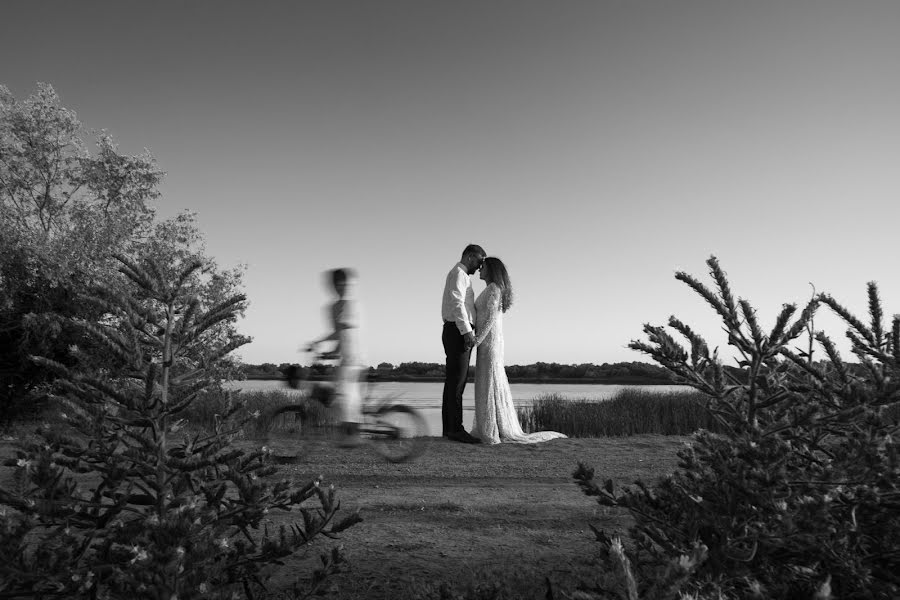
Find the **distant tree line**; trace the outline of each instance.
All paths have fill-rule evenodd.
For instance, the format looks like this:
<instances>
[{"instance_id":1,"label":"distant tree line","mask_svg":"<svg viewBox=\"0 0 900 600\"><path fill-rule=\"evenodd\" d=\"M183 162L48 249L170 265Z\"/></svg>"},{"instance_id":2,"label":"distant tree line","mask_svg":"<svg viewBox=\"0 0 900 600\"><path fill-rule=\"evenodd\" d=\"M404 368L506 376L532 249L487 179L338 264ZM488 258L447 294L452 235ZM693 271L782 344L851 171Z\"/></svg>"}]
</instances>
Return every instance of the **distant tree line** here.
<instances>
[{"instance_id":1,"label":"distant tree line","mask_svg":"<svg viewBox=\"0 0 900 600\"><path fill-rule=\"evenodd\" d=\"M636 383L672 383L671 375L663 368L649 363L633 362L604 363L600 365L590 363L568 364L539 362L526 365L506 365L506 374L511 381L526 382L560 381L579 382ZM440 363L406 362L395 365L387 362L383 362L369 368L369 373L384 381L439 381L444 379L445 365ZM241 368L245 376L252 379L273 379L282 377L290 363L264 363L259 365L243 364ZM314 364L312 368L312 376L317 379L330 377L332 366L323 364ZM472 368L470 376L475 374Z\"/></svg>"},{"instance_id":2,"label":"distant tree line","mask_svg":"<svg viewBox=\"0 0 900 600\"><path fill-rule=\"evenodd\" d=\"M598 365L590 363L568 364L539 362L527 365L506 365L505 370L510 381L522 383L538 383L546 381L581 383L640 384L669 384L678 383L668 370L653 364L635 361L630 362L605 363ZM405 362L395 366L391 363L383 362L368 368L369 375L384 381L443 381L445 367L442 363ZM281 379L291 363L264 363L260 364L240 364L240 370L247 379ZM331 377L333 366L319 363L311 366L311 378L316 379L327 379ZM723 365L723 370L738 382L747 381L747 370L736 366ZM846 362L847 372L860 377L866 374L865 364ZM826 366L824 360L814 360L811 364L822 368ZM474 375L474 366L469 372L470 380Z\"/></svg>"}]
</instances>

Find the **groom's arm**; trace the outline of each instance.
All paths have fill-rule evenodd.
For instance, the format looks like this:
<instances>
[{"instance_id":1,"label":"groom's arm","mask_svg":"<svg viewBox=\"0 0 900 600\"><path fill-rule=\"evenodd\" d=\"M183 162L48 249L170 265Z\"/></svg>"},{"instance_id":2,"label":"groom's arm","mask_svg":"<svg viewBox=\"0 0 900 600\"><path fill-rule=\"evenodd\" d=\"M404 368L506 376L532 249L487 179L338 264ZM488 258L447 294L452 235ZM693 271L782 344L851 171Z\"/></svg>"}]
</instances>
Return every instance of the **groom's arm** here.
<instances>
[{"instance_id":1,"label":"groom's arm","mask_svg":"<svg viewBox=\"0 0 900 600\"><path fill-rule=\"evenodd\" d=\"M449 292L451 299L453 320L456 324L460 334L466 337L470 336L474 342L474 335L472 332L471 318L466 308L466 294L468 287L468 283L465 275L462 271L457 269L452 272L448 277L452 279L448 283Z\"/></svg>"}]
</instances>

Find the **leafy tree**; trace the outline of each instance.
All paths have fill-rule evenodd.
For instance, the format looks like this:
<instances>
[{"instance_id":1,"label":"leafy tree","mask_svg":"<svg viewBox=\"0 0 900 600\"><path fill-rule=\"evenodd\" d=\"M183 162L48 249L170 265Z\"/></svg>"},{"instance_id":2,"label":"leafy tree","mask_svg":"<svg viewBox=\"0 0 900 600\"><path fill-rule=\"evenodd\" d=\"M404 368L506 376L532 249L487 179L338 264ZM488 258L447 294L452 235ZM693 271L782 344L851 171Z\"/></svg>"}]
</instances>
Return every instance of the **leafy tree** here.
<instances>
[{"instance_id":1,"label":"leafy tree","mask_svg":"<svg viewBox=\"0 0 900 600\"><path fill-rule=\"evenodd\" d=\"M0 204L3 208L0 226L6 240L42 249L47 277L63 280L68 275L85 276L87 267L96 263L93 257L107 254L152 221L153 214L146 202L158 196L157 186L163 176L149 153L131 157L120 155L111 137L102 132L96 136L96 152L91 156L84 140L86 133L74 112L61 106L58 95L49 84L39 84L36 94L18 103L5 86L0 86Z\"/></svg>"},{"instance_id":2,"label":"leafy tree","mask_svg":"<svg viewBox=\"0 0 900 600\"><path fill-rule=\"evenodd\" d=\"M49 354L63 359L63 349L70 343L71 328L65 324L50 324L30 316L51 313L91 317L89 309L77 302L77 290L84 289L92 280L112 272L108 258L112 251L122 251L126 243L148 227L154 217L146 202L158 196L156 187L162 176L150 154L133 157L120 155L112 139L103 132L96 136L96 153L88 153L84 130L73 111L62 107L52 86L40 83L35 94L18 103L6 87L0 85L0 349L0 419L10 418L18 404L45 380L43 370L35 368L26 358L29 353Z\"/></svg>"},{"instance_id":3,"label":"leafy tree","mask_svg":"<svg viewBox=\"0 0 900 600\"><path fill-rule=\"evenodd\" d=\"M102 131L95 136L95 152L88 152L87 134L74 112L62 106L51 85L39 84L34 95L17 102L7 88L0 86L0 421L10 419L22 410L33 406L50 374L27 360L30 353L48 356L65 364L70 359L67 352L76 334L70 323L47 317L52 314L97 320L96 308L80 300L95 281L116 281L116 253L132 258L151 257L172 275L194 260L202 261L208 268L191 274L185 285L208 307L236 292L241 287L242 268L223 272L207 255L193 214L185 213L164 221L157 221L150 202L159 196L157 187L163 176L149 152L134 157L120 154L113 139ZM220 341L235 333L230 323L220 323L215 330ZM234 366L227 360L219 363L221 377L236 377Z\"/></svg>"},{"instance_id":4,"label":"leafy tree","mask_svg":"<svg viewBox=\"0 0 900 600\"><path fill-rule=\"evenodd\" d=\"M705 340L674 316L668 327L645 325L648 341L633 341L631 347L649 355L684 383L701 391L724 433L699 432L681 453L679 469L652 487L641 483L618 491L611 480L597 484L592 470L581 464L575 476L584 491L605 505L627 508L634 517L633 552L626 565L606 534L598 534L616 568L625 573L616 585L600 586L593 597L672 598L690 578L690 585L715 597L721 592L741 598L826 598L857 599L900 597L900 453L898 423L887 415L900 404L900 315L886 328L875 283L868 284L870 323L865 324L827 294L814 297L798 314L796 305L786 303L770 329L764 329L749 301L736 297L715 256L707 261L716 289L712 289L686 273L675 274L715 309L739 358L736 369L727 369ZM846 321L853 352L861 362L857 369L843 361L830 337L809 327L816 311L824 304ZM790 345L802 335L811 335L828 359L814 362L810 350L796 351ZM686 340L684 348L669 330Z\"/></svg>"},{"instance_id":5,"label":"leafy tree","mask_svg":"<svg viewBox=\"0 0 900 600\"><path fill-rule=\"evenodd\" d=\"M262 589L270 569L320 535L335 535L360 520L355 514L335 524L338 505L332 490L323 490L316 480L300 487L287 479L275 479L277 470L265 448L246 452L231 444L242 423L233 422L239 407L235 401L210 432L186 432L180 417L215 379L215 363L248 340L236 334L222 339L216 324L233 321L246 299L239 294L207 307L190 290L190 279L202 268L198 261L185 266L174 276L151 260L141 266L121 256L121 271L129 285L97 284L94 294L83 299L104 313L100 322L75 320L87 348L105 348L101 358L79 347L70 349L77 362L70 367L46 358L34 359L60 376L63 427L40 427L37 442L25 441L9 464L17 467L13 489L0 489L0 503L13 510L0 512L0 597L123 598L229 598L239 590L251 598ZM270 511L298 509L303 521L273 532L264 526ZM312 576L314 585L341 562L340 552L323 555L323 568ZM319 505L313 509L305 506L310 500Z\"/></svg>"}]
</instances>

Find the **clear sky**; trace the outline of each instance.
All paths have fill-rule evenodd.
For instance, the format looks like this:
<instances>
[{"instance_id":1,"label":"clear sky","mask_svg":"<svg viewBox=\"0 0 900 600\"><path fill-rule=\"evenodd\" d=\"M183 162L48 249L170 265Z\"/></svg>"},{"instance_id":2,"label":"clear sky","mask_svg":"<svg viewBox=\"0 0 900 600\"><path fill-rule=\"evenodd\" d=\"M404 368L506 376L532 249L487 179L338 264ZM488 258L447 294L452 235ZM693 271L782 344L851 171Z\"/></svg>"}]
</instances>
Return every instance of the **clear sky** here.
<instances>
[{"instance_id":1,"label":"clear sky","mask_svg":"<svg viewBox=\"0 0 900 600\"><path fill-rule=\"evenodd\" d=\"M805 303L814 288L831 293L864 317L866 281L879 281L888 315L900 311L897 228L900 211L900 3L866 1L721 0L453 1L178 2L6 0L0 21L0 79L20 100L33 92L37 81L50 82L88 128L106 128L129 155L149 148L167 174L157 206L162 216L196 210L210 252L224 268L244 263L250 307L238 329L255 339L239 353L249 363L296 361L298 345L325 332L323 270L342 265L359 270L368 362L443 362L439 305L444 278L468 242L479 243L508 266L517 300L505 319L507 364L646 361L626 346L647 322L662 324L673 313L706 334L712 345L726 345L713 312L672 274L679 269L704 277L707 257L717 254L737 293L751 300L768 328L783 302ZM838 321L823 316L817 322L836 338L844 337Z\"/></svg>"}]
</instances>

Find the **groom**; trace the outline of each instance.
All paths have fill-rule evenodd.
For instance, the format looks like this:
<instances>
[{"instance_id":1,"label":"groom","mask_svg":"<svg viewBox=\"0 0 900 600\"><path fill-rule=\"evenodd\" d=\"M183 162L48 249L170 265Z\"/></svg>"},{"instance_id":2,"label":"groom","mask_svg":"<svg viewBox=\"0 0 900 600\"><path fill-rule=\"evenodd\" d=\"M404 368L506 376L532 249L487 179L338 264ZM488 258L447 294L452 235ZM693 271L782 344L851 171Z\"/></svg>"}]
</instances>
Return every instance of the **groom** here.
<instances>
[{"instance_id":1,"label":"groom","mask_svg":"<svg viewBox=\"0 0 900 600\"><path fill-rule=\"evenodd\" d=\"M460 261L450 271L447 276L442 301L442 311L443 325L442 340L446 358L446 371L442 402L442 420L443 436L451 440L466 443L480 443L479 439L466 432L463 426L463 408L462 399L466 383L471 351L475 344L474 323L475 317L474 294L472 289L470 276L480 268L486 257L485 251L478 245L470 244L464 250Z\"/></svg>"}]
</instances>

